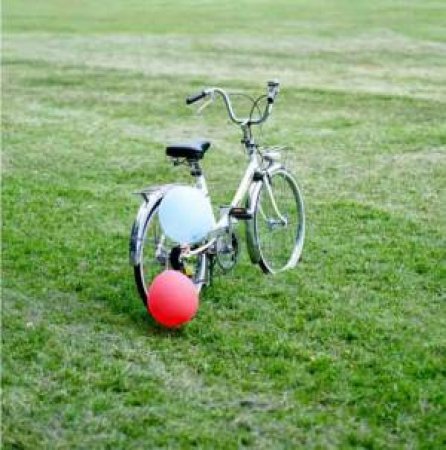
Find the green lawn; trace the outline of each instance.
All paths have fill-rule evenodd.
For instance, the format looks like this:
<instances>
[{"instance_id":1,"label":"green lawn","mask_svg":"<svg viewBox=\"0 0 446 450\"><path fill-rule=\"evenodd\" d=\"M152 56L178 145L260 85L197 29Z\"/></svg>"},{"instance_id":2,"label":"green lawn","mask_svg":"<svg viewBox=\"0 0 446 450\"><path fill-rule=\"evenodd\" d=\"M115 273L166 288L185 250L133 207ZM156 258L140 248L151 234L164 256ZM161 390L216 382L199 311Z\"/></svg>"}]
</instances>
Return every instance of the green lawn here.
<instances>
[{"instance_id":1,"label":"green lawn","mask_svg":"<svg viewBox=\"0 0 446 450\"><path fill-rule=\"evenodd\" d=\"M438 449L446 446L446 332L445 290L446 178L446 3L436 0L415 1L279 0L176 1L8 0L3 3L2 300L2 436L4 449L209 448L375 448ZM303 261L295 270L270 278L249 263L245 250L239 267L202 294L198 317L181 331L167 332L154 324L138 300L128 260L128 235L140 201L131 193L150 184L187 180L186 170L171 167L163 154L165 142L205 135L214 142L204 164L215 203L226 203L245 163L237 129L229 124L220 103L199 116L184 104L185 96L211 84L261 94L268 79L278 77L283 87L271 119L258 137L263 144L288 144L293 150L286 156L302 187L306 201L308 229Z\"/></svg>"}]
</instances>

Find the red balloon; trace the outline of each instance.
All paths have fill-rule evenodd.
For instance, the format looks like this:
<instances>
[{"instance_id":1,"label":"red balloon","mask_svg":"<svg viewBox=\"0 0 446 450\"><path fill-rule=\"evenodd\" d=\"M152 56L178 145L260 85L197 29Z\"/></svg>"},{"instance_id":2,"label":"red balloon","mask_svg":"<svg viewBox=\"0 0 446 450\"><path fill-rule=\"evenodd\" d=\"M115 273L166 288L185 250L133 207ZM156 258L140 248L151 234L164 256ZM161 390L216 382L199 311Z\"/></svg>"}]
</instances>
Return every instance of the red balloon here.
<instances>
[{"instance_id":1,"label":"red balloon","mask_svg":"<svg viewBox=\"0 0 446 450\"><path fill-rule=\"evenodd\" d=\"M156 277L149 288L147 302L148 310L157 322L167 327L178 327L192 319L195 315L198 309L198 292L191 280L186 276L180 272L173 270L166 270Z\"/></svg>"}]
</instances>

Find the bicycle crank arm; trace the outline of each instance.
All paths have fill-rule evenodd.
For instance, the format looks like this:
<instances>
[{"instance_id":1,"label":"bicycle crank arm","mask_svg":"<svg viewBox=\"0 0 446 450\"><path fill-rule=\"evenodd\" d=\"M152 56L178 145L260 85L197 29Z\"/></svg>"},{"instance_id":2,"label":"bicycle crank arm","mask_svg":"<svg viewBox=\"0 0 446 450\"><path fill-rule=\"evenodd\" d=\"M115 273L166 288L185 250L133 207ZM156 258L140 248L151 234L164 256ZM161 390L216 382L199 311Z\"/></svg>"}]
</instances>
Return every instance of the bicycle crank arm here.
<instances>
[{"instance_id":1,"label":"bicycle crank arm","mask_svg":"<svg viewBox=\"0 0 446 450\"><path fill-rule=\"evenodd\" d=\"M212 246L215 242L215 238L205 244L199 247L192 250L191 250L189 246L186 246L183 250L180 257L182 259L186 259L199 254L205 251Z\"/></svg>"}]
</instances>

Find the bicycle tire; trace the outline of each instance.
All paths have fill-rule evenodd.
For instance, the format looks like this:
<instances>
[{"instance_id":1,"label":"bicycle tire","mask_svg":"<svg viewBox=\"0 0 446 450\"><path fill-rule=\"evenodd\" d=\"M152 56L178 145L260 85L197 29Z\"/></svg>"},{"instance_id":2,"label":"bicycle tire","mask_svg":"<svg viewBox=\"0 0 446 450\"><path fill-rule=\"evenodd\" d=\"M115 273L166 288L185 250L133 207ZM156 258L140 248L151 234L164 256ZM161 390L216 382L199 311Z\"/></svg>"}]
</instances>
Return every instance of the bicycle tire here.
<instances>
[{"instance_id":1,"label":"bicycle tire","mask_svg":"<svg viewBox=\"0 0 446 450\"><path fill-rule=\"evenodd\" d=\"M137 290L140 297L144 305L147 306L148 290L151 282L158 274L167 269L172 269L169 258L166 262L156 258L156 254L151 255L147 255L149 249L153 251L155 246L158 247L159 243L157 240L157 234L155 234L155 239L152 247L147 247L149 238L149 232L153 230L158 234L161 240L163 235L161 229L158 219L158 210L161 200L154 205L149 213L143 227L142 238L143 242L138 264L134 265L134 277ZM198 255L194 269L194 275L190 277L199 292L206 281L207 275L207 257L205 253ZM170 242L166 248L164 257L170 258L170 251L176 244ZM132 233L131 240L135 238L133 231ZM151 261L153 267L148 267ZM134 229L136 225L136 221L132 228Z\"/></svg>"},{"instance_id":2,"label":"bicycle tire","mask_svg":"<svg viewBox=\"0 0 446 450\"><path fill-rule=\"evenodd\" d=\"M305 216L303 199L299 188L293 176L285 168L277 168L267 175L267 181L263 181L254 201L253 227L254 243L258 257L258 263L263 272L274 274L295 267L299 261L301 257L305 235ZM270 183L272 193L278 210L286 221L286 225L279 217L276 211L266 182Z\"/></svg>"}]
</instances>

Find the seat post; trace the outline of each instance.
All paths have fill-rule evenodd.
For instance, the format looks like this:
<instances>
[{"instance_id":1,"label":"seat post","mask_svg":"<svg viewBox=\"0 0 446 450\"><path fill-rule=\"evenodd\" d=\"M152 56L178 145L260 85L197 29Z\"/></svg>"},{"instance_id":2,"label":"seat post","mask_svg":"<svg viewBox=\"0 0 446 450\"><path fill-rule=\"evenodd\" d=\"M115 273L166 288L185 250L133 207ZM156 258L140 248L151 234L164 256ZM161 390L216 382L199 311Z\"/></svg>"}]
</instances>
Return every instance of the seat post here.
<instances>
[{"instance_id":1,"label":"seat post","mask_svg":"<svg viewBox=\"0 0 446 450\"><path fill-rule=\"evenodd\" d=\"M195 186L199 189L204 193L207 198L209 194L208 192L207 183L204 175L198 160L188 160L188 161L190 168L190 172L193 177L195 177Z\"/></svg>"},{"instance_id":2,"label":"seat post","mask_svg":"<svg viewBox=\"0 0 446 450\"><path fill-rule=\"evenodd\" d=\"M188 159L188 163L190 168L190 174L195 177L199 177L202 176L202 170L198 160L194 159Z\"/></svg>"}]
</instances>

